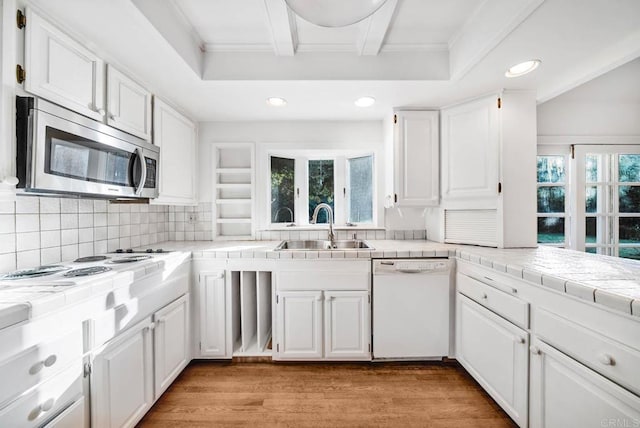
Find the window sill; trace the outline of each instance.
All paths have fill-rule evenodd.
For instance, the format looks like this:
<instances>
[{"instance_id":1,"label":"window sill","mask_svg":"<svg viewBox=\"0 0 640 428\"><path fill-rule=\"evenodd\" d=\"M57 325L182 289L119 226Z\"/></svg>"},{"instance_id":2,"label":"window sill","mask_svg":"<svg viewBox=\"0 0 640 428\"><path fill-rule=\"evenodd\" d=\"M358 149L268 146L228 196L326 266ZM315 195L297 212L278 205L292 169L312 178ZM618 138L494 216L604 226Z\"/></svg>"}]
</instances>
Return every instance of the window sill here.
<instances>
[{"instance_id":1,"label":"window sill","mask_svg":"<svg viewBox=\"0 0 640 428\"><path fill-rule=\"evenodd\" d=\"M322 231L328 229L328 224L324 223L323 224L315 225L294 226L286 227L276 227L261 229L257 231ZM370 225L366 225L362 225L352 226L348 226L340 225L338 226L334 225L333 229L337 231L346 230L378 230L382 231L387 230L383 227L381 227Z\"/></svg>"}]
</instances>

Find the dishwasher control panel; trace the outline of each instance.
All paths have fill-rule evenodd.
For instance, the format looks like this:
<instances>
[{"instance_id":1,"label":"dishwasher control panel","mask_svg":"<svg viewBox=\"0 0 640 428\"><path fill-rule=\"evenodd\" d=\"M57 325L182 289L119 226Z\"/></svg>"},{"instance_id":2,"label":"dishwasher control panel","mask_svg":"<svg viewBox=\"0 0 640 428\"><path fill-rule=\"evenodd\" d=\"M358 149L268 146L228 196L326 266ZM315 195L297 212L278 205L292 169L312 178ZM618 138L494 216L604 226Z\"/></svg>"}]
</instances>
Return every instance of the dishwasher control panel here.
<instances>
[{"instance_id":1,"label":"dishwasher control panel","mask_svg":"<svg viewBox=\"0 0 640 428\"><path fill-rule=\"evenodd\" d=\"M374 274L412 273L431 273L447 271L451 269L451 262L447 259L412 259L390 260L374 260L373 269Z\"/></svg>"}]
</instances>

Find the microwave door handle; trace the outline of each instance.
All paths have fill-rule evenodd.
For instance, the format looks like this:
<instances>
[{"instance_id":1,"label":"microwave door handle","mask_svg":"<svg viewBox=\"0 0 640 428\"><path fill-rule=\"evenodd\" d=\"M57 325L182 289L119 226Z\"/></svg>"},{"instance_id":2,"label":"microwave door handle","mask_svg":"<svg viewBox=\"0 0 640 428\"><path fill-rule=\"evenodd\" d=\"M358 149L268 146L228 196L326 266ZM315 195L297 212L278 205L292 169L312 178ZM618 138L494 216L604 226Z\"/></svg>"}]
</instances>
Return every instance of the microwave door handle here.
<instances>
[{"instance_id":1,"label":"microwave door handle","mask_svg":"<svg viewBox=\"0 0 640 428\"><path fill-rule=\"evenodd\" d=\"M141 174L141 178L138 186L135 190L136 196L140 196L145 184L147 176L147 171L145 158L141 148L137 147L134 152L137 154L137 158L140 163Z\"/></svg>"}]
</instances>

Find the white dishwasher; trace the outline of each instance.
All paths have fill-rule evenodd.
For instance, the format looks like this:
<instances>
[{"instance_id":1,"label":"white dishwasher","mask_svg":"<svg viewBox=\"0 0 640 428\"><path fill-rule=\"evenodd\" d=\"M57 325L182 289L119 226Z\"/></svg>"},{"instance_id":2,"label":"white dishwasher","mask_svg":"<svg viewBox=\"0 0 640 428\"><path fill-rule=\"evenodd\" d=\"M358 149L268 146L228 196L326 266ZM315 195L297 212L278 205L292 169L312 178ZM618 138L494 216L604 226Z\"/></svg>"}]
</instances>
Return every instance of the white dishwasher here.
<instances>
[{"instance_id":1,"label":"white dishwasher","mask_svg":"<svg viewBox=\"0 0 640 428\"><path fill-rule=\"evenodd\" d=\"M452 260L442 259L415 259L373 260L373 306L372 313L373 355L374 359L406 360L439 359L450 355L450 332L452 320Z\"/></svg>"}]
</instances>

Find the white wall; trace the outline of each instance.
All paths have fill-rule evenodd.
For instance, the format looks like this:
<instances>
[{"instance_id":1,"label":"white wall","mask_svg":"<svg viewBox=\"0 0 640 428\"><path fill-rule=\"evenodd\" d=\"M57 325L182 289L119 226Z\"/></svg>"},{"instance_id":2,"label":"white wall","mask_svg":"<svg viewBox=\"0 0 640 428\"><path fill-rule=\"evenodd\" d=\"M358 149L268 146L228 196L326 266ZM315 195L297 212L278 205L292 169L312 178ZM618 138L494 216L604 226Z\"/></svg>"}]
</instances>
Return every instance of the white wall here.
<instances>
[{"instance_id":1,"label":"white wall","mask_svg":"<svg viewBox=\"0 0 640 428\"><path fill-rule=\"evenodd\" d=\"M537 129L537 136L640 136L640 57L599 77L538 106L537 111L538 120Z\"/></svg>"},{"instance_id":2,"label":"white wall","mask_svg":"<svg viewBox=\"0 0 640 428\"><path fill-rule=\"evenodd\" d=\"M212 168L213 150L213 143L252 142L256 144L256 156L260 156L261 150L266 147L276 147L280 145L289 149L296 147L307 150L335 149L372 151L376 153L376 165L378 172L376 179L379 219L382 215L384 180L384 159L382 121L272 121L270 122L205 122L199 124L199 193L201 202L213 201L213 172ZM257 212L259 216L260 211L262 182L261 181L262 171L256 170Z\"/></svg>"}]
</instances>

